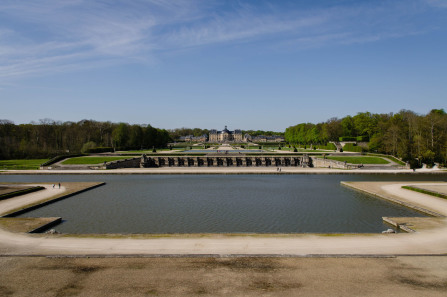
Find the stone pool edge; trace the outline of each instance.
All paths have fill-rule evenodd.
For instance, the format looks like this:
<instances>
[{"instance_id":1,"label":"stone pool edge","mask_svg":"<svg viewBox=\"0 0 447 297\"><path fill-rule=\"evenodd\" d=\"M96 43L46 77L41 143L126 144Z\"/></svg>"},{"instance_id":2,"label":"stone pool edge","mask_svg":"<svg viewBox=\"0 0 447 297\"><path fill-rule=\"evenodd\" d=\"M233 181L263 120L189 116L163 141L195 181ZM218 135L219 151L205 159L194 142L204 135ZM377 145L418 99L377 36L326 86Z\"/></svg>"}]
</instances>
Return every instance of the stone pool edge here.
<instances>
[{"instance_id":1,"label":"stone pool edge","mask_svg":"<svg viewBox=\"0 0 447 297\"><path fill-rule=\"evenodd\" d=\"M2 252L2 256L17 254L26 256L41 255L102 255L106 256L121 255L140 255L165 256L180 255L186 257L190 256L213 255L251 256L256 255L286 255L292 257L300 256L327 255L333 256L342 255L447 255L447 241L445 219L442 226L430 231L407 234L373 234L351 233L338 235L334 234L290 234L276 235L256 234L256 236L245 236L241 234L230 236L215 234L210 237L194 237L194 234L181 235L174 237L143 238L139 239L122 237L114 238L87 238L65 235L26 235L0 231L0 237L4 237L3 243L0 247L8 252ZM12 248L8 249L9 244L8 239L12 244ZM391 184L401 184L392 181ZM429 245L424 243L429 241Z\"/></svg>"}]
</instances>

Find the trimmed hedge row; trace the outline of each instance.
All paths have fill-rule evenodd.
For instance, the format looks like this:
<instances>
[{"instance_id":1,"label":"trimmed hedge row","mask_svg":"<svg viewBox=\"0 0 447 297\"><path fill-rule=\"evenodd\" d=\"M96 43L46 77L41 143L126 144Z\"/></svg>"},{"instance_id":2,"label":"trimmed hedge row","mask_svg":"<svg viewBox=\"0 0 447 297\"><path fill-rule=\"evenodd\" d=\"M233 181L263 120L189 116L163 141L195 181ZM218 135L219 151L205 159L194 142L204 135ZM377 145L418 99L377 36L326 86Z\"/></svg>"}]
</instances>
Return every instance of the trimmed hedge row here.
<instances>
[{"instance_id":1,"label":"trimmed hedge row","mask_svg":"<svg viewBox=\"0 0 447 297\"><path fill-rule=\"evenodd\" d=\"M111 147L96 147L98 148L94 148L88 149L87 148L86 153L98 153L113 152L113 148Z\"/></svg>"},{"instance_id":2,"label":"trimmed hedge row","mask_svg":"<svg viewBox=\"0 0 447 297\"><path fill-rule=\"evenodd\" d=\"M343 137L339 137L339 141L343 142L346 141L352 141L365 142L369 141L369 137L368 136L364 136L350 137L345 136Z\"/></svg>"},{"instance_id":3,"label":"trimmed hedge row","mask_svg":"<svg viewBox=\"0 0 447 297\"><path fill-rule=\"evenodd\" d=\"M426 194L437 197L445 199L447 199L447 195L446 195L439 193L426 190L419 188L408 186L402 186L402 188L425 194Z\"/></svg>"},{"instance_id":4,"label":"trimmed hedge row","mask_svg":"<svg viewBox=\"0 0 447 297\"><path fill-rule=\"evenodd\" d=\"M22 195L45 189L45 187L41 186L34 186L36 187L29 188L8 193L0 195L0 200L6 199Z\"/></svg>"},{"instance_id":5,"label":"trimmed hedge row","mask_svg":"<svg viewBox=\"0 0 447 297\"><path fill-rule=\"evenodd\" d=\"M343 142L344 141L356 141L356 137L339 137L339 141Z\"/></svg>"}]
</instances>

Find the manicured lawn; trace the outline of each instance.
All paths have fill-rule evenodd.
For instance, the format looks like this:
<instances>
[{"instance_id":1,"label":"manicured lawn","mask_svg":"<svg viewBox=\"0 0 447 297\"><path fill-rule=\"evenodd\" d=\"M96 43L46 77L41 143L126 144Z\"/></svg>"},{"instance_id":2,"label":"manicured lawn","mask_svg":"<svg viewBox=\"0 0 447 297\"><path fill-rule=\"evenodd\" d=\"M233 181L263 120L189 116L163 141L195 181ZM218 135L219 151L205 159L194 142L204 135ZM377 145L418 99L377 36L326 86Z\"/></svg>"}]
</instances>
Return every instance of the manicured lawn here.
<instances>
[{"instance_id":1,"label":"manicured lawn","mask_svg":"<svg viewBox=\"0 0 447 297\"><path fill-rule=\"evenodd\" d=\"M88 164L86 165L93 164L101 164L105 162L107 162L125 159L130 157L120 156L122 157L77 157L68 159L62 162L62 164L67 165L75 165Z\"/></svg>"},{"instance_id":2,"label":"manicured lawn","mask_svg":"<svg viewBox=\"0 0 447 297\"><path fill-rule=\"evenodd\" d=\"M329 156L326 158L338 161L345 162L353 164L387 164L391 162L379 157L357 156Z\"/></svg>"},{"instance_id":3,"label":"manicured lawn","mask_svg":"<svg viewBox=\"0 0 447 297\"><path fill-rule=\"evenodd\" d=\"M41 164L49 160L47 159L22 159L20 160L0 160L0 169L16 170L22 170L39 169Z\"/></svg>"},{"instance_id":4,"label":"manicured lawn","mask_svg":"<svg viewBox=\"0 0 447 297\"><path fill-rule=\"evenodd\" d=\"M135 154L139 154L152 153L152 149L148 149L146 150L137 150L121 151L117 151L117 153ZM156 149L157 152L162 151L170 151L170 149L168 148L164 148L162 149ZM172 150L178 150L173 148Z\"/></svg>"},{"instance_id":5,"label":"manicured lawn","mask_svg":"<svg viewBox=\"0 0 447 297\"><path fill-rule=\"evenodd\" d=\"M383 156L386 158L391 160L392 161L393 161L398 164L404 166L406 165L406 163L392 156L386 155L388 156ZM380 156L377 154L369 154L367 155L376 156Z\"/></svg>"}]
</instances>

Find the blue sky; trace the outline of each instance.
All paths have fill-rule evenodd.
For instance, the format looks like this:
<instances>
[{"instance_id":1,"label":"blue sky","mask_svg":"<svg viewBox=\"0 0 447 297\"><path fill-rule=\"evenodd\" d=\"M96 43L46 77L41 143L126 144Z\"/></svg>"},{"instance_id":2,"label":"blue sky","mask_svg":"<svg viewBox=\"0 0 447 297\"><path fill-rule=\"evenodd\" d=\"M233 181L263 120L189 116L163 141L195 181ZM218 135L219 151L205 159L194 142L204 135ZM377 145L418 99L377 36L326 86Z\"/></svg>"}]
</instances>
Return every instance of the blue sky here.
<instances>
[{"instance_id":1,"label":"blue sky","mask_svg":"<svg viewBox=\"0 0 447 297\"><path fill-rule=\"evenodd\" d=\"M289 126L304 122L315 123L364 111L387 113L407 109L423 114L434 108L447 108L447 0L375 0L288 1L140 0L51 0L31 1L1 0L0 8L0 119L8 119L20 124L47 118L62 121L78 121L84 119L141 124L170 129L179 127L222 128L225 124L231 129L257 129L282 131Z\"/></svg>"}]
</instances>

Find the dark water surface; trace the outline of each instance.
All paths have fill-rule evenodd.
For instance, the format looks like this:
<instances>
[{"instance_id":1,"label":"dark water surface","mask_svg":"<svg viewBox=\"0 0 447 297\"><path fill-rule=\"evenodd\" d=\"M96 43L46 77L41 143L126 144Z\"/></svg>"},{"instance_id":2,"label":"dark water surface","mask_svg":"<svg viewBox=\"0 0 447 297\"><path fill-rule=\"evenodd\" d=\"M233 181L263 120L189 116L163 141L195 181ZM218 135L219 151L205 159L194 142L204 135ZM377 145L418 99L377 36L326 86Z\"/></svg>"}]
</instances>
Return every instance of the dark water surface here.
<instances>
[{"instance_id":1,"label":"dark water surface","mask_svg":"<svg viewBox=\"0 0 447 297\"><path fill-rule=\"evenodd\" d=\"M50 175L2 175L0 182L49 182L84 181L105 181L106 185L24 214L23 217L61 216L65 222L55 228L59 231L66 233L234 233L245 232L268 233L300 233L307 232L326 233L339 232L348 233L355 232L376 233L388 228L382 221L382 216L422 216L422 214L341 186L339 181L403 181L446 180L446 176L432 175L259 175Z\"/></svg>"}]
</instances>

